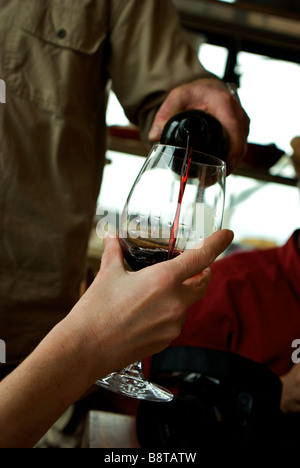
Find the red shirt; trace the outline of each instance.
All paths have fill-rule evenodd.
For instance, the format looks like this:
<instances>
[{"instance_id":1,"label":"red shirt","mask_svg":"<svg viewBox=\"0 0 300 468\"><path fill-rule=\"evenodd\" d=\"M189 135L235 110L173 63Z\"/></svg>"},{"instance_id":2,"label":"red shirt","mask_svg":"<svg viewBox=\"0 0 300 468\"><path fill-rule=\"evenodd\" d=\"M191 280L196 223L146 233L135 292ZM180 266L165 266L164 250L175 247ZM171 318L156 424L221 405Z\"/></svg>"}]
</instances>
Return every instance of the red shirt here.
<instances>
[{"instance_id":1,"label":"red shirt","mask_svg":"<svg viewBox=\"0 0 300 468\"><path fill-rule=\"evenodd\" d=\"M193 346L230 351L264 364L280 376L287 372L293 365L291 355L294 350L291 346L294 339L300 339L300 257L297 247L297 237L300 233L300 230L295 232L284 246L263 250L256 250L231 254L219 260L212 265L212 278L205 297L188 309L184 326L181 334L176 340L172 342L171 346Z\"/></svg>"}]
</instances>

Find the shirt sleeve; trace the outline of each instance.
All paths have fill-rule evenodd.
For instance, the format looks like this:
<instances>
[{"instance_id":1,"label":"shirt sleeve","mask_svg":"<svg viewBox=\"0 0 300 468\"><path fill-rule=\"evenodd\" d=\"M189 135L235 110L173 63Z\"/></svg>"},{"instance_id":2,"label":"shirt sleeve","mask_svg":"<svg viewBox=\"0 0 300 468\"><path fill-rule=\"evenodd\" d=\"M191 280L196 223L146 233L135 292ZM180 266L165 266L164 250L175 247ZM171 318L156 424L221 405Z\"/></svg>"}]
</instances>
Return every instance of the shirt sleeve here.
<instances>
[{"instance_id":1,"label":"shirt sleeve","mask_svg":"<svg viewBox=\"0 0 300 468\"><path fill-rule=\"evenodd\" d=\"M150 0L146 1L136 0L111 0L111 7L109 33L109 57L108 72L112 81L114 90L129 120L139 126L144 137L149 128L156 110L171 89L181 84L192 81L198 78L212 76L200 63L196 52L193 48L180 24L179 18L173 4L168 0Z\"/></svg>"}]
</instances>

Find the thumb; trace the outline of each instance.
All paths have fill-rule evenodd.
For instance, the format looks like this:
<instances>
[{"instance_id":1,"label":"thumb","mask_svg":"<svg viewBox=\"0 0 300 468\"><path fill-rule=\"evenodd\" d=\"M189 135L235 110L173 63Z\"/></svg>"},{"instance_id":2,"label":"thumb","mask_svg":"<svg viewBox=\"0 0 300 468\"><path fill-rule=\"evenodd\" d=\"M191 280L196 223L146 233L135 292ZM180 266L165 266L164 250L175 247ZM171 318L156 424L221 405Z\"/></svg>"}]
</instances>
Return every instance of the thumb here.
<instances>
[{"instance_id":1,"label":"thumb","mask_svg":"<svg viewBox=\"0 0 300 468\"><path fill-rule=\"evenodd\" d=\"M176 99L172 97L172 92L170 94L161 106L155 116L152 126L148 135L148 139L151 141L157 141L160 139L162 131L165 125L169 119L181 110L182 110L181 101L180 99Z\"/></svg>"},{"instance_id":2,"label":"thumb","mask_svg":"<svg viewBox=\"0 0 300 468\"><path fill-rule=\"evenodd\" d=\"M233 232L227 229L223 229L217 231L207 238L205 240L201 248L197 249L191 249L187 250L172 260L171 262L177 263L177 267L176 276L180 281L184 281L190 277L198 274L211 265L220 254L229 246L233 239Z\"/></svg>"}]
</instances>

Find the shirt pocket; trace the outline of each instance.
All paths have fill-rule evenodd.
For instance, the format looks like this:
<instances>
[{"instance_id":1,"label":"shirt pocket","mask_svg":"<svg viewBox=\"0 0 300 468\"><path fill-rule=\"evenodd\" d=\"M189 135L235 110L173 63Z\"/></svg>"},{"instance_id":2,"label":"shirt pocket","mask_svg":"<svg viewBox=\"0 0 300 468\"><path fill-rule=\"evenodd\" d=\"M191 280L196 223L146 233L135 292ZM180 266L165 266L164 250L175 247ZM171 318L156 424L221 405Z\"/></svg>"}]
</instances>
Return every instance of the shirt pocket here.
<instances>
[{"instance_id":1,"label":"shirt pocket","mask_svg":"<svg viewBox=\"0 0 300 468\"><path fill-rule=\"evenodd\" d=\"M8 88L15 94L33 102L43 108L57 112L73 112L81 106L93 105L93 99L86 96L88 88L91 95L101 85L100 81L104 78L98 75L101 68L106 35L106 11L94 18L93 12L88 8L89 0L51 0L19 0L13 28L6 43L5 62L5 73ZM99 0L105 11L107 3Z\"/></svg>"}]
</instances>

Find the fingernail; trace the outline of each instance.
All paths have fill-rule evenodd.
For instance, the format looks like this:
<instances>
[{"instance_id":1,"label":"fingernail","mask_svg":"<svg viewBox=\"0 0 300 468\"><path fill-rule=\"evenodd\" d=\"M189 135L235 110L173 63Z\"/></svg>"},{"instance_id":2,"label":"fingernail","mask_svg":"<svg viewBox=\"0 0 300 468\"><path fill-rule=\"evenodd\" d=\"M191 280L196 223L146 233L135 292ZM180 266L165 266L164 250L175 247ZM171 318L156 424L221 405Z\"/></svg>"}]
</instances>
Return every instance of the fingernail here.
<instances>
[{"instance_id":1,"label":"fingernail","mask_svg":"<svg viewBox=\"0 0 300 468\"><path fill-rule=\"evenodd\" d=\"M105 237L103 238L108 238L112 239L117 237L115 233L107 231L105 234Z\"/></svg>"},{"instance_id":2,"label":"fingernail","mask_svg":"<svg viewBox=\"0 0 300 468\"><path fill-rule=\"evenodd\" d=\"M106 232L103 238L103 242L105 247L107 243L110 239L116 238L116 235L112 233L108 232Z\"/></svg>"},{"instance_id":3,"label":"fingernail","mask_svg":"<svg viewBox=\"0 0 300 468\"><path fill-rule=\"evenodd\" d=\"M154 126L150 131L148 136L149 140L159 140L161 132L161 130L159 126Z\"/></svg>"},{"instance_id":4,"label":"fingernail","mask_svg":"<svg viewBox=\"0 0 300 468\"><path fill-rule=\"evenodd\" d=\"M211 268L210 267L206 267L202 272L202 274L209 275L211 274Z\"/></svg>"}]
</instances>

